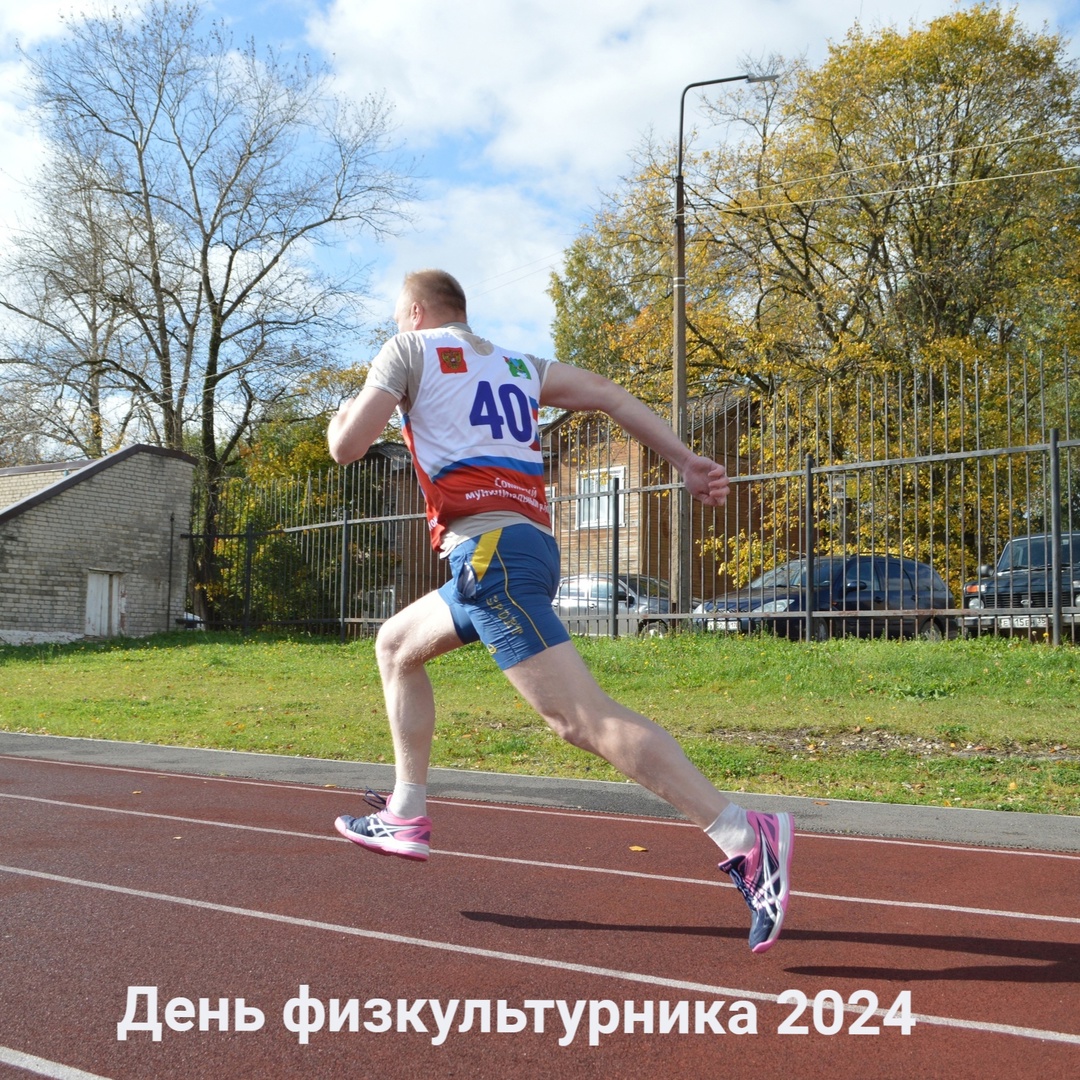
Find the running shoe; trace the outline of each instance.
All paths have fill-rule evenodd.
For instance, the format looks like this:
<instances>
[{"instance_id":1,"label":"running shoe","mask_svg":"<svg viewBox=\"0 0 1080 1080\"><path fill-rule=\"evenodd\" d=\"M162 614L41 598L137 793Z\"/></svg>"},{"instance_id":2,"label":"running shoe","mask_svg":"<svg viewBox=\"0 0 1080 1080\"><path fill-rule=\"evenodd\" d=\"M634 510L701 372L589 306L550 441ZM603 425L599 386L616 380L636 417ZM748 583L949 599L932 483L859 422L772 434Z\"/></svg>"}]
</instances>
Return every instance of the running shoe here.
<instances>
[{"instance_id":1,"label":"running shoe","mask_svg":"<svg viewBox=\"0 0 1080 1080\"><path fill-rule=\"evenodd\" d=\"M407 819L397 817L386 808L386 799L369 791L364 799L374 806L383 806L376 813L363 817L339 816L335 822L335 827L340 834L356 844L381 854L423 861L429 858L431 825L430 819L426 817Z\"/></svg>"},{"instance_id":2,"label":"running shoe","mask_svg":"<svg viewBox=\"0 0 1080 1080\"><path fill-rule=\"evenodd\" d=\"M746 818L758 837L754 848L749 854L736 856L720 864L719 869L730 876L749 906L752 918L749 940L751 951L758 954L767 951L779 937L787 908L790 889L790 870L794 840L793 821L790 813L764 814L748 811Z\"/></svg>"}]
</instances>

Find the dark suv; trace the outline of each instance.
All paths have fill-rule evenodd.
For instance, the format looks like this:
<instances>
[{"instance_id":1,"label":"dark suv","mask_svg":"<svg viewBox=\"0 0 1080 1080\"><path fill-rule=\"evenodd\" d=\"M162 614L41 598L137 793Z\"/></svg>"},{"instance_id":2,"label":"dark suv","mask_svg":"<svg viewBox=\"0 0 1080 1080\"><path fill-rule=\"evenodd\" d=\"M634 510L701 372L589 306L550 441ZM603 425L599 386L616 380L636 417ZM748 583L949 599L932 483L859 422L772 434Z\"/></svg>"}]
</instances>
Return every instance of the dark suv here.
<instances>
[{"instance_id":1,"label":"dark suv","mask_svg":"<svg viewBox=\"0 0 1080 1080\"><path fill-rule=\"evenodd\" d=\"M948 611L954 607L953 597L937 572L927 564L900 556L876 553L818 557L813 562L813 585L808 588L806 559L795 560L782 565L756 579L743 589L714 598L695 608L695 625L702 629L750 632L764 628L794 639L805 637L805 613L808 600L821 615L815 618L813 634L816 639L845 635L861 636L920 637L937 641L952 634L956 626Z\"/></svg>"},{"instance_id":2,"label":"dark suv","mask_svg":"<svg viewBox=\"0 0 1080 1080\"><path fill-rule=\"evenodd\" d=\"M964 584L964 626L968 633L998 632L1003 634L1041 632L1049 628L1053 602L1052 537L1046 533L1010 539L1003 548L996 567L985 565L979 567L979 579ZM1060 560L1062 605L1065 609L1080 607L1080 532L1064 533L1061 538ZM1080 634L1080 613L1066 611L1063 615L1063 630L1077 638Z\"/></svg>"}]
</instances>

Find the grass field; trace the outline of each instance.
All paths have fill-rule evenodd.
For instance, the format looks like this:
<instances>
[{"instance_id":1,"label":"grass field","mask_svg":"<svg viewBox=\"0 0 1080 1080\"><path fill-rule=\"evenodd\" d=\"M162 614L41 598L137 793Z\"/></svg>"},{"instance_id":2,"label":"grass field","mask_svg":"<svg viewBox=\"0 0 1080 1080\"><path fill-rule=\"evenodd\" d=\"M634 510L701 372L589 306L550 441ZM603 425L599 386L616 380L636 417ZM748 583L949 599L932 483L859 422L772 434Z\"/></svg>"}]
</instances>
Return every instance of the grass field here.
<instances>
[{"instance_id":1,"label":"grass field","mask_svg":"<svg viewBox=\"0 0 1080 1080\"><path fill-rule=\"evenodd\" d=\"M1080 649L989 639L939 643L843 641L806 645L769 638L726 637L708 634L644 640L578 639L578 645L601 684L616 698L658 720L677 736L691 758L721 788L835 798L1080 814ZM392 754L371 641L188 632L132 641L54 646L0 647L0 729L365 761L390 761ZM440 710L432 764L467 769L620 780L604 762L560 742L513 691L482 649L470 646L429 665Z\"/></svg>"}]
</instances>

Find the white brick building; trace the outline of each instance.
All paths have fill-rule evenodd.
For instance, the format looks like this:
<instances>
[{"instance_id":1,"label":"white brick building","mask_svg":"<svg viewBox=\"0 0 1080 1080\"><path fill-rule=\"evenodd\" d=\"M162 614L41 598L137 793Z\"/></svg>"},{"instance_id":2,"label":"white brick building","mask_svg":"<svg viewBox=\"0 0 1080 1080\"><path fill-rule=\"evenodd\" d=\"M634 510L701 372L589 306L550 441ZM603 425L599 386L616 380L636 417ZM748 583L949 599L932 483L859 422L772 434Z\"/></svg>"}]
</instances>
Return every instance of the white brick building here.
<instances>
[{"instance_id":1,"label":"white brick building","mask_svg":"<svg viewBox=\"0 0 1080 1080\"><path fill-rule=\"evenodd\" d=\"M136 444L100 459L0 470L0 640L12 644L74 640L85 637L142 636L175 628L183 614L188 568L188 545L182 534L189 531L194 459L184 453Z\"/></svg>"}]
</instances>

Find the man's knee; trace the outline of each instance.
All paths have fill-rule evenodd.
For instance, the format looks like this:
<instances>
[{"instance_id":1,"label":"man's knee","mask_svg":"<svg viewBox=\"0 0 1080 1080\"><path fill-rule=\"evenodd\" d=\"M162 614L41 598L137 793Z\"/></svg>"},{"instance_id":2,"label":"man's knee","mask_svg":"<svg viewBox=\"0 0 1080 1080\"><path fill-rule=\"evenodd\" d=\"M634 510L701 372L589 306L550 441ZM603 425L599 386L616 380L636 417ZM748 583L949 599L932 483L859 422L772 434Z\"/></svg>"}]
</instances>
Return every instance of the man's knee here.
<instances>
[{"instance_id":1,"label":"man's knee","mask_svg":"<svg viewBox=\"0 0 1080 1080\"><path fill-rule=\"evenodd\" d=\"M541 716L555 734L563 740L580 749L594 752L593 722L588 710L582 707L580 703L566 702L549 702L539 711Z\"/></svg>"},{"instance_id":2,"label":"man's knee","mask_svg":"<svg viewBox=\"0 0 1080 1080\"><path fill-rule=\"evenodd\" d=\"M392 668L401 663L404 654L405 628L399 618L395 616L383 623L376 634L375 645L375 653L377 664L381 670Z\"/></svg>"}]
</instances>

